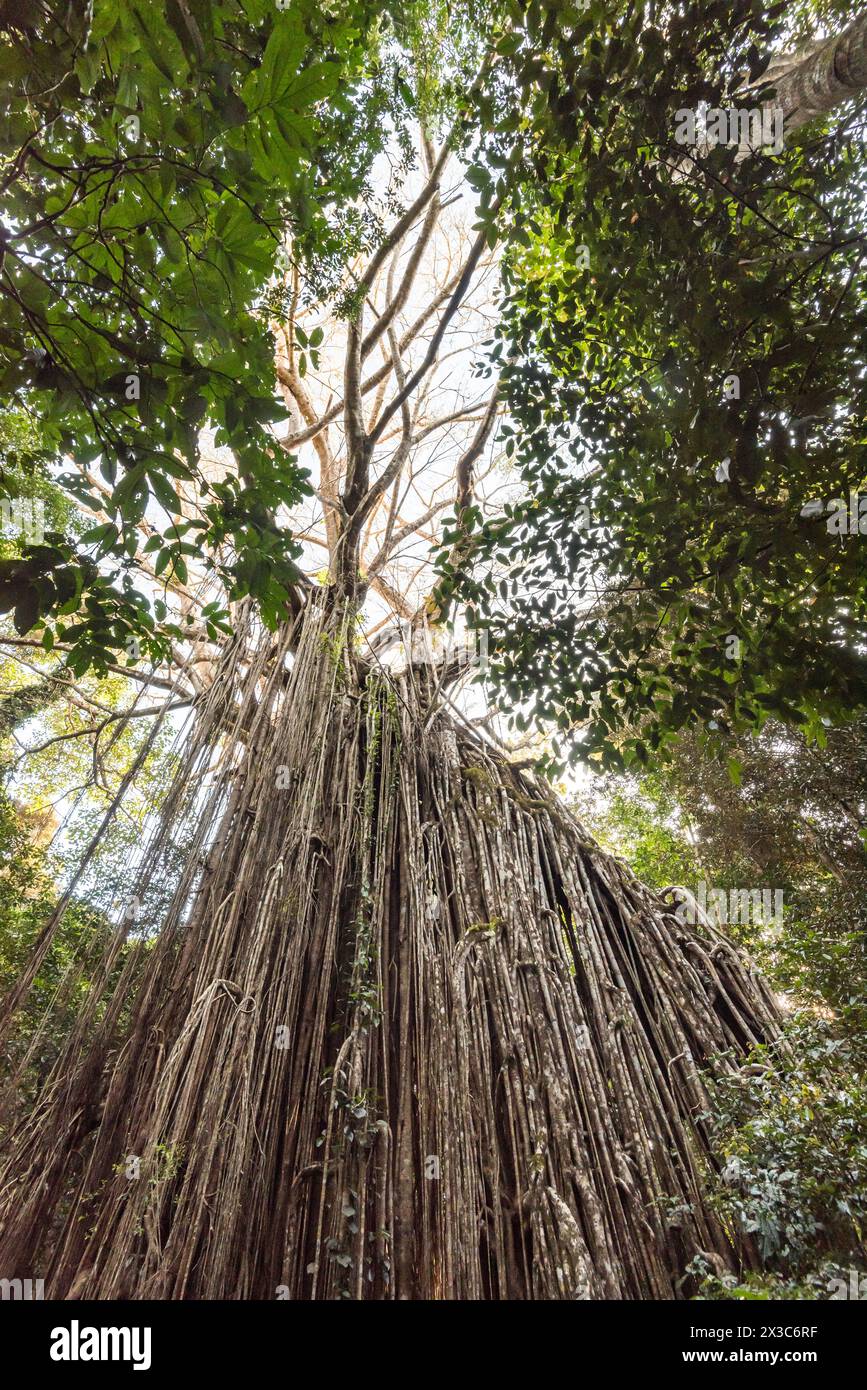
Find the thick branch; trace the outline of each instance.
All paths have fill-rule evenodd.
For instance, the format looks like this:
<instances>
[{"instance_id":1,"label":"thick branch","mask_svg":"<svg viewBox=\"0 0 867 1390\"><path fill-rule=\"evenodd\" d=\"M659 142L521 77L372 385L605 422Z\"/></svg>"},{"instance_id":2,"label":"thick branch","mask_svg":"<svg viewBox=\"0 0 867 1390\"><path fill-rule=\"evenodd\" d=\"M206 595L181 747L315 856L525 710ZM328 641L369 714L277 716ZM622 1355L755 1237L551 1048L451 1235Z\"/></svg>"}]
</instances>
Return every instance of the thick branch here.
<instances>
[{"instance_id":1,"label":"thick branch","mask_svg":"<svg viewBox=\"0 0 867 1390\"><path fill-rule=\"evenodd\" d=\"M450 298L422 361L383 412L377 425L368 437L371 446L379 439L388 423L426 374L436 359L439 348L449 323L456 312L467 290L479 260L487 243L486 231L481 231L474 242L456 287Z\"/></svg>"},{"instance_id":2,"label":"thick branch","mask_svg":"<svg viewBox=\"0 0 867 1390\"><path fill-rule=\"evenodd\" d=\"M825 115L842 102L852 97L867 86L867 11L864 11L840 34L818 43L809 53L796 55L778 72L774 63L761 79L761 85L773 84L774 95L767 104L783 109L786 131L795 130L818 116Z\"/></svg>"},{"instance_id":3,"label":"thick branch","mask_svg":"<svg viewBox=\"0 0 867 1390\"><path fill-rule=\"evenodd\" d=\"M347 340L344 382L344 417L348 458L348 492L356 491L355 470L364 467L368 456L361 405L361 377L363 310L362 308L350 323ZM360 295L370 289L381 267L394 248L399 245L419 215L438 193L440 177L448 156L448 142L446 142L426 183L418 196L395 225L371 259L357 285Z\"/></svg>"},{"instance_id":4,"label":"thick branch","mask_svg":"<svg viewBox=\"0 0 867 1390\"><path fill-rule=\"evenodd\" d=\"M428 321L448 298L457 284L462 272L458 271L431 301L399 340L401 349L405 350L417 336ZM338 419L345 407L342 398L328 409L314 425L286 436L280 441L283 448L291 450L314 438L319 432ZM362 382L361 393L363 397L387 379L393 368L393 361L389 355L380 367Z\"/></svg>"}]
</instances>

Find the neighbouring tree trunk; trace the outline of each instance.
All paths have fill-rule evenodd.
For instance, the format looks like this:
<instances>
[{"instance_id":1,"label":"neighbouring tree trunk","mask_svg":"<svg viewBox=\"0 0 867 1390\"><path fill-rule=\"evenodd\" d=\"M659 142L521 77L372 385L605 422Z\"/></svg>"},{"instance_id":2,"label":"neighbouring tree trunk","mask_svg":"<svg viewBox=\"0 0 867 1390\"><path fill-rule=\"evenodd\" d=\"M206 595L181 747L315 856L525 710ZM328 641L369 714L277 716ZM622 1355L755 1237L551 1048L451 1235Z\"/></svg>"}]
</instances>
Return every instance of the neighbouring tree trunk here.
<instances>
[{"instance_id":1,"label":"neighbouring tree trunk","mask_svg":"<svg viewBox=\"0 0 867 1390\"><path fill-rule=\"evenodd\" d=\"M149 901L174 873L173 897L157 931L136 942L111 993L96 978L37 1108L7 1129L5 1171L0 1182L0 1266L5 1276L44 1276L48 1298L672 1299L692 1290L685 1268L700 1251L719 1269L754 1263L750 1248L734 1249L707 1200L704 1068L731 1068L745 1048L777 1031L773 999L736 949L707 925L689 926L592 841L547 787L514 768L438 700L436 672L423 665L391 677L358 661L348 611L313 600L278 642L267 636L249 656L240 634L206 700L132 893ZM121 929L104 961L108 981L125 943Z\"/></svg>"},{"instance_id":2,"label":"neighbouring tree trunk","mask_svg":"<svg viewBox=\"0 0 867 1390\"><path fill-rule=\"evenodd\" d=\"M58 701L67 688L57 674L63 667L57 667L56 672L44 676L28 685L16 690L0 699L0 739L7 737L19 727L44 709Z\"/></svg>"},{"instance_id":3,"label":"neighbouring tree trunk","mask_svg":"<svg viewBox=\"0 0 867 1390\"><path fill-rule=\"evenodd\" d=\"M781 56L773 61L760 79L760 83L773 83L774 95L769 104L783 110L787 132L796 129L819 116L826 115L838 105L867 87L867 11L855 18L843 32L813 44L801 53Z\"/></svg>"}]
</instances>

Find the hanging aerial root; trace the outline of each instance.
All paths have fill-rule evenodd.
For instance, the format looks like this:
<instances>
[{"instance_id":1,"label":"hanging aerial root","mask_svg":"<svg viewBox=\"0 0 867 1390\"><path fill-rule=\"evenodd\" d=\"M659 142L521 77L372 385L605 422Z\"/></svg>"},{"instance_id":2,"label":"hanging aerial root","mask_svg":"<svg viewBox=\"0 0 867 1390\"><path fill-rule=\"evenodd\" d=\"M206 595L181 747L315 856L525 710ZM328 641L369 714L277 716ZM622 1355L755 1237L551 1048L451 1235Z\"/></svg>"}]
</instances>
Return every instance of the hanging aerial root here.
<instances>
[{"instance_id":1,"label":"hanging aerial root","mask_svg":"<svg viewBox=\"0 0 867 1390\"><path fill-rule=\"evenodd\" d=\"M311 605L290 664L281 648L237 663L213 691L141 869L144 895L181 841L187 846L170 905L149 940L125 938L123 969L107 959L35 1109L11 1128L0 1187L0 1271L44 1277L49 1297L477 1299L673 1298L690 1291L686 1267L700 1251L732 1270L755 1258L749 1248L734 1248L707 1198L706 1069L724 1067L777 1028L774 1001L734 947L705 923L692 928L593 842L547 787L519 772L443 711L427 718L434 681L358 673L349 618Z\"/></svg>"}]
</instances>

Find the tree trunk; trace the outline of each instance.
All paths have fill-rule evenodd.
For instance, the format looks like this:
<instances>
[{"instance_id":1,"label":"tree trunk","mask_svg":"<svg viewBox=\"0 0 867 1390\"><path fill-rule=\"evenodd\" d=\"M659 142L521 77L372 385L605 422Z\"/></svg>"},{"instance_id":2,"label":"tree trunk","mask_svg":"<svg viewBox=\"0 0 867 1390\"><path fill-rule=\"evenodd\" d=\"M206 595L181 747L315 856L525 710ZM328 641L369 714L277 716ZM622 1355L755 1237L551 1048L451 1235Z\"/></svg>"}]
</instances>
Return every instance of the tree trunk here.
<instances>
[{"instance_id":1,"label":"tree trunk","mask_svg":"<svg viewBox=\"0 0 867 1390\"><path fill-rule=\"evenodd\" d=\"M826 115L840 103L851 98L867 86L867 11L855 18L843 32L810 46L808 52L783 56L775 60L762 76L760 83L773 83L774 95L768 104L782 109L787 132L796 129L818 116Z\"/></svg>"},{"instance_id":2,"label":"tree trunk","mask_svg":"<svg viewBox=\"0 0 867 1390\"><path fill-rule=\"evenodd\" d=\"M54 673L46 675L28 685L16 690L0 699L0 739L7 737L23 724L59 699L64 694L65 688L63 681L58 678L58 673L64 668L58 666Z\"/></svg>"},{"instance_id":3,"label":"tree trunk","mask_svg":"<svg viewBox=\"0 0 867 1390\"><path fill-rule=\"evenodd\" d=\"M514 769L471 729L432 705L437 680L427 666L390 678L357 662L348 613L310 602L302 619L242 662L240 639L210 693L144 862L138 893L149 903L175 881L159 932L135 941L113 994L95 983L35 1112L11 1127L2 1181L0 1270L43 1277L50 1298L457 1299L676 1298L691 1290L687 1265L701 1251L727 1269L754 1262L750 1249L734 1249L707 1201L704 1067L732 1068L736 1054L777 1030L772 998L733 946L711 928L688 926L593 841L546 787ZM124 945L120 931L103 965L107 981Z\"/></svg>"}]
</instances>

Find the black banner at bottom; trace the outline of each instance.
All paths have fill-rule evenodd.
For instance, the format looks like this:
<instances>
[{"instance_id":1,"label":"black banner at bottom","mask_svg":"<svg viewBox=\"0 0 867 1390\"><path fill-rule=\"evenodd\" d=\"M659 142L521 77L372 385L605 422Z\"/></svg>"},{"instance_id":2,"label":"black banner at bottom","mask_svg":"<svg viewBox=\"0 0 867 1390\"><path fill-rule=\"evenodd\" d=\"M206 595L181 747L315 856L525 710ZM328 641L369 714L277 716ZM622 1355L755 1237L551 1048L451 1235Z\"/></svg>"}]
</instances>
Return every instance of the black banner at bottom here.
<instances>
[{"instance_id":1,"label":"black banner at bottom","mask_svg":"<svg viewBox=\"0 0 867 1390\"><path fill-rule=\"evenodd\" d=\"M450 1333L461 1338L460 1365L465 1373L474 1347L481 1373L488 1358L507 1353L517 1375L525 1357L540 1370L540 1359L569 1357L580 1347L582 1363L595 1354L599 1368L666 1375L676 1368L700 1379L708 1369L761 1368L771 1380L779 1371L801 1366L825 1377L852 1364L864 1332L864 1302L855 1299L826 1302L744 1302L513 1304L438 1304L425 1315L415 1304L354 1305L337 1303L145 1302L47 1302L0 1300L0 1326L21 1358L20 1369L37 1372L53 1383L132 1375L136 1384L147 1375L248 1374L256 1366L282 1367L289 1376L301 1371L301 1356L310 1376L309 1356L322 1356L325 1377L334 1366L335 1335L356 1373L366 1364L387 1375L383 1359L388 1345L379 1339L395 1332L428 1335L418 1345L426 1377L434 1371L438 1351L453 1364L457 1352ZM401 1353L402 1375L413 1369L405 1356L412 1344ZM542 1339L527 1345L526 1333ZM431 1343L432 1329L442 1340Z\"/></svg>"}]
</instances>

